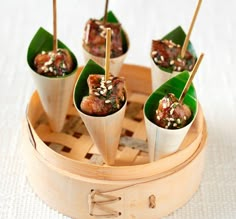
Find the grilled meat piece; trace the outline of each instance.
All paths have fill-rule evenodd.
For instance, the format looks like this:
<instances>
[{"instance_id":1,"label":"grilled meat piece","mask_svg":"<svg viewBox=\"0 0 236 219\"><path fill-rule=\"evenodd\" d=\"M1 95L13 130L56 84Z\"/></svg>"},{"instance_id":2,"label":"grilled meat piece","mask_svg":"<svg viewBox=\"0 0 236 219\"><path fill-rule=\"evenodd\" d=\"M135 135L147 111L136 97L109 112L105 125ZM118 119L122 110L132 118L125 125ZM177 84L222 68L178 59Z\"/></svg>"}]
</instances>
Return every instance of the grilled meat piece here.
<instances>
[{"instance_id":1,"label":"grilled meat piece","mask_svg":"<svg viewBox=\"0 0 236 219\"><path fill-rule=\"evenodd\" d=\"M58 49L56 53L56 54L52 51L46 52L44 51L36 56L34 60L34 63L36 72L45 76L53 77L58 76L63 76L71 72L73 68L73 61L71 56L67 50L65 49Z\"/></svg>"},{"instance_id":2,"label":"grilled meat piece","mask_svg":"<svg viewBox=\"0 0 236 219\"><path fill-rule=\"evenodd\" d=\"M105 116L113 113L117 111L124 105L125 101L125 89L124 87L125 83L124 78L118 77L112 77L107 81L104 80L104 75L93 74L88 77L87 81L89 88L89 96L85 96L82 100L80 107L83 112L90 115L97 116Z\"/></svg>"},{"instance_id":3,"label":"grilled meat piece","mask_svg":"<svg viewBox=\"0 0 236 219\"><path fill-rule=\"evenodd\" d=\"M121 33L121 24L119 23L104 23L103 21L92 19L90 19L86 24L84 32L83 45L86 50L87 51L92 54L96 56L103 57L105 57L106 45L106 27L110 27L112 31L111 40L111 58L114 58L119 56L123 54L122 40Z\"/></svg>"},{"instance_id":4,"label":"grilled meat piece","mask_svg":"<svg viewBox=\"0 0 236 219\"><path fill-rule=\"evenodd\" d=\"M188 51L186 51L185 56L186 57L181 58L181 46L177 44L176 44L170 40L153 40L152 43L152 50L151 55L155 63L161 67L170 68L173 70L171 71L176 71L180 72L184 70L186 70L191 71L193 68L196 61L196 58Z\"/></svg>"},{"instance_id":5,"label":"grilled meat piece","mask_svg":"<svg viewBox=\"0 0 236 219\"><path fill-rule=\"evenodd\" d=\"M188 124L192 114L191 111L187 105L179 103L179 101L175 96L173 93L169 93L166 95L160 100L158 108L156 111L156 116L155 114L154 122L159 126L168 129L176 129L181 128L187 125Z\"/></svg>"}]
</instances>

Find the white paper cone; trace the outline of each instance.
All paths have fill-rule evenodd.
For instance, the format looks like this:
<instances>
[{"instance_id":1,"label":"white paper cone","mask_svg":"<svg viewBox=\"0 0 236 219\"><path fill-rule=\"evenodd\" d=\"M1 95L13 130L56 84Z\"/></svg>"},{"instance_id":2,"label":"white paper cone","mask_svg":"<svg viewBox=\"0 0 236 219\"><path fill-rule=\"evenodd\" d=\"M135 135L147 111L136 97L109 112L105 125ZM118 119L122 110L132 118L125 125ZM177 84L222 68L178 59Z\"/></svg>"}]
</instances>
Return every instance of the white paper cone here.
<instances>
[{"instance_id":1,"label":"white paper cone","mask_svg":"<svg viewBox=\"0 0 236 219\"><path fill-rule=\"evenodd\" d=\"M179 148L185 137L197 115L197 111L195 115L195 116L189 124L182 128L178 129L166 129L158 126L152 122L144 115L145 121L146 129L148 144L149 156L150 162L156 161L157 160L163 157L171 154L177 151Z\"/></svg>"},{"instance_id":2,"label":"white paper cone","mask_svg":"<svg viewBox=\"0 0 236 219\"><path fill-rule=\"evenodd\" d=\"M78 109L78 110L83 121L93 141L97 147L103 158L108 165L114 165L117 149L119 145L121 130L122 132L122 124L125 112L127 101L126 101L122 108L118 111L110 115L101 117L92 116L85 114Z\"/></svg>"},{"instance_id":3,"label":"white paper cone","mask_svg":"<svg viewBox=\"0 0 236 219\"><path fill-rule=\"evenodd\" d=\"M62 78L50 77L46 77L41 75L30 69L35 85L45 112L48 118L51 129L55 132L59 132L63 129L65 119L68 109L71 98L74 85L76 77L76 70L69 75Z\"/></svg>"},{"instance_id":4,"label":"white paper cone","mask_svg":"<svg viewBox=\"0 0 236 219\"><path fill-rule=\"evenodd\" d=\"M172 73L167 72L160 69L158 65L156 65L156 64L152 58L151 56L151 70L152 86L152 91L154 91L158 88L168 80L174 77L180 73L180 72L173 71Z\"/></svg>"}]
</instances>

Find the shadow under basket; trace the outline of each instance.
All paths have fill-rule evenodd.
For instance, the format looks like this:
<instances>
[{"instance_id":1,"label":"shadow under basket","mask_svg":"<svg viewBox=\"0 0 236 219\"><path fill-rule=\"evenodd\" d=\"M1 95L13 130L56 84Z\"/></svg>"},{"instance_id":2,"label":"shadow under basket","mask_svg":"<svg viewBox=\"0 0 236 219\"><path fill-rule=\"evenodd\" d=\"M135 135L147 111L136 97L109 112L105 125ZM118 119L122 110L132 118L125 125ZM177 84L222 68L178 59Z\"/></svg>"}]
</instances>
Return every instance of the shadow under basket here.
<instances>
[{"instance_id":1,"label":"shadow under basket","mask_svg":"<svg viewBox=\"0 0 236 219\"><path fill-rule=\"evenodd\" d=\"M185 204L198 189L204 167L204 159L207 131L205 120L200 104L198 115L178 151L157 161L149 163L145 127L143 115L143 106L148 96L151 92L151 78L150 69L145 67L125 64L122 68L120 75L125 77L128 91L128 103L121 136L116 158L115 166L106 165L91 139L81 119L72 104L68 112L63 131L59 133L51 132L37 92L33 93L27 109L27 115L23 127L23 154L26 166L28 180L36 193L43 200L51 207L64 214L73 218L83 219L102 218L144 219L142 218L156 219L167 215ZM81 67L78 74L82 71Z\"/></svg>"}]
</instances>

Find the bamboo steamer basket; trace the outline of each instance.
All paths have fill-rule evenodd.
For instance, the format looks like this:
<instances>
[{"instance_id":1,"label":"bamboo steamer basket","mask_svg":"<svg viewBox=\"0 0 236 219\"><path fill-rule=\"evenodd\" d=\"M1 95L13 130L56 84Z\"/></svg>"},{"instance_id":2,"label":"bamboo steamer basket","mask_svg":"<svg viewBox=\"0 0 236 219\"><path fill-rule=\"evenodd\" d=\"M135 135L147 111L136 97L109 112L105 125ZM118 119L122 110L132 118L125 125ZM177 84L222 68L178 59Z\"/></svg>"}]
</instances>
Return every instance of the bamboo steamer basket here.
<instances>
[{"instance_id":1,"label":"bamboo steamer basket","mask_svg":"<svg viewBox=\"0 0 236 219\"><path fill-rule=\"evenodd\" d=\"M149 163L145 130L142 107L151 91L151 76L150 69L145 67L125 64L122 68L121 75L125 77L127 82L128 98L127 112L123 124L123 132L117 152L115 166L109 166L104 163L98 151L94 145L76 110L71 104L67 117L68 122L61 133L55 133L51 131L45 119L44 112L37 93L33 93L28 106L23 128L23 137L22 148L29 182L40 198L46 202L49 206L70 217L81 219L104 218L141 219L145 218L156 219L167 215L187 203L199 187L204 167L204 158L206 146L207 130L203 113L200 104L198 115L178 151L157 161ZM82 71L80 67L78 74Z\"/></svg>"}]
</instances>

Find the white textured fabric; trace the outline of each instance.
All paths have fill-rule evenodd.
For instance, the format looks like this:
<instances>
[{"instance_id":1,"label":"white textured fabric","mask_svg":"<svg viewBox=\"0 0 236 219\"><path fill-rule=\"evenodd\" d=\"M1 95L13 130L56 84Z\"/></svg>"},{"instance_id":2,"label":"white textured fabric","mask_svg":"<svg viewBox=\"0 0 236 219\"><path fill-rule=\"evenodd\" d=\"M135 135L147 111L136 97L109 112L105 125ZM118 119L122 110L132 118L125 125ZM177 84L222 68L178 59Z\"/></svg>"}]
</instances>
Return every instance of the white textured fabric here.
<instances>
[{"instance_id":1,"label":"white textured fabric","mask_svg":"<svg viewBox=\"0 0 236 219\"><path fill-rule=\"evenodd\" d=\"M207 0L203 2L191 39L198 54L204 52L205 58L194 80L200 102L203 108L207 122L209 132L205 168L203 178L199 190L187 204L167 217L171 219L197 219L201 218L232 219L236 218L236 117L235 111L236 107L236 74L235 70L236 60L235 56L236 46L235 40L236 34L236 19L235 15L236 1L232 0L224 1ZM27 48L33 35L41 25L52 32L52 10L51 1L45 0L36 1L28 0L20 1L15 0L11 1L1 1L0 14L0 46L1 50L0 57L1 76L0 84L0 219L35 219L68 218L51 209L36 196L29 185L25 176L25 170L20 151L22 122L24 116L27 103L34 89L34 84L30 77L26 60ZM158 39L176 26L180 25L187 31L197 1L182 0L178 1L142 0L111 0L109 8L113 10L129 34L131 45L127 58L126 63L150 66L149 53L152 39ZM83 64L81 45L84 24L90 16L96 18L102 17L104 1L89 0L83 1L72 0L68 1L58 0L58 37L63 41L75 52L80 65Z\"/></svg>"}]
</instances>

